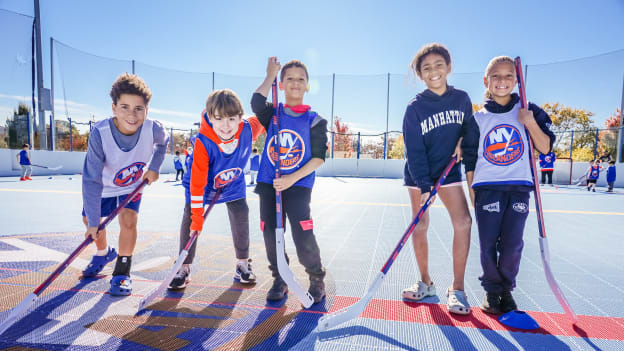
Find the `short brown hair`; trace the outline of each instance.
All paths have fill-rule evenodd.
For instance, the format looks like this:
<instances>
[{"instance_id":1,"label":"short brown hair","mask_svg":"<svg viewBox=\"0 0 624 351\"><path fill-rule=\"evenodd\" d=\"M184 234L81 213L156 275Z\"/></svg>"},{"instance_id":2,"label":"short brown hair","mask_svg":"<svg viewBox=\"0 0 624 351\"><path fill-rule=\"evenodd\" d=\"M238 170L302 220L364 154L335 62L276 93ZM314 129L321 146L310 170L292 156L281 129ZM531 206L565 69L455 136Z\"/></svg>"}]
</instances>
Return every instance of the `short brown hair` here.
<instances>
[{"instance_id":1,"label":"short brown hair","mask_svg":"<svg viewBox=\"0 0 624 351\"><path fill-rule=\"evenodd\" d=\"M237 116L242 117L244 111L240 100L236 93L229 89L220 89L212 92L208 97L206 103L206 111L209 117L214 117L217 113L225 117Z\"/></svg>"},{"instance_id":2,"label":"short brown hair","mask_svg":"<svg viewBox=\"0 0 624 351\"><path fill-rule=\"evenodd\" d=\"M421 72L420 67L423 59L427 56L431 54L437 54L443 57L447 65L451 65L451 57L449 52L447 48L443 44L437 43L431 43L425 45L418 51L413 59L410 64L411 70L419 77L421 77Z\"/></svg>"},{"instance_id":3,"label":"short brown hair","mask_svg":"<svg viewBox=\"0 0 624 351\"><path fill-rule=\"evenodd\" d=\"M302 68L304 71L306 76L306 80L310 81L309 80L309 76L307 68L304 63L298 60L291 60L286 63L282 68L280 74L280 81L283 81L286 70L287 70L294 67Z\"/></svg>"},{"instance_id":4,"label":"short brown hair","mask_svg":"<svg viewBox=\"0 0 624 351\"><path fill-rule=\"evenodd\" d=\"M115 105L122 94L126 94L135 95L143 97L145 104L149 104L152 94L149 88L142 78L135 74L131 74L126 72L120 75L113 84L110 93L112 100Z\"/></svg>"}]
</instances>

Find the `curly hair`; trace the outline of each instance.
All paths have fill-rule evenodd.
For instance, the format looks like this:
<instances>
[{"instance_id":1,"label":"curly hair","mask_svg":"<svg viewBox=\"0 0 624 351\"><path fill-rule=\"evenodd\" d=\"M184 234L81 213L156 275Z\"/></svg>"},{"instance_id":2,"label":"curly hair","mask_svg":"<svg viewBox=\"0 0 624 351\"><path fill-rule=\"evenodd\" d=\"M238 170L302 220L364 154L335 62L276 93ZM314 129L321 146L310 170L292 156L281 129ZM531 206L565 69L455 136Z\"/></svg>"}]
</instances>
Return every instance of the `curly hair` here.
<instances>
[{"instance_id":1,"label":"curly hair","mask_svg":"<svg viewBox=\"0 0 624 351\"><path fill-rule=\"evenodd\" d=\"M114 104L116 104L120 96L123 94L137 95L143 97L145 104L149 104L152 94L149 88L142 78L135 74L131 74L126 72L122 74L117 78L113 84L110 92L110 96L112 99Z\"/></svg>"}]
</instances>

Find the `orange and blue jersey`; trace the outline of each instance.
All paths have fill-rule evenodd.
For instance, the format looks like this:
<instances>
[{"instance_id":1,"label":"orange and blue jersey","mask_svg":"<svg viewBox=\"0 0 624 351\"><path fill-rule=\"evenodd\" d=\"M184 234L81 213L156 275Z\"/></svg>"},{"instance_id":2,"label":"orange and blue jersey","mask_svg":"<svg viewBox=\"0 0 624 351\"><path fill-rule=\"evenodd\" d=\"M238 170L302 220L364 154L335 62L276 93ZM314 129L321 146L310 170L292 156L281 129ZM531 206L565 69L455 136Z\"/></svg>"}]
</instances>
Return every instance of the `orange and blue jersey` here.
<instances>
[{"instance_id":1,"label":"orange and blue jersey","mask_svg":"<svg viewBox=\"0 0 624 351\"><path fill-rule=\"evenodd\" d=\"M279 106L280 112L279 116L280 130L279 142L280 160L280 170L283 175L290 174L296 171L303 166L313 157L310 148L310 131L312 123L317 115L308 108L305 113L297 117L290 116L284 112L283 106L280 102ZM264 183L273 184L273 180L275 176L275 164L271 157L275 149L276 141L274 125L271 123L267 132L267 137L263 154L260 163L260 167L257 179L258 183ZM300 186L312 188L315 180L315 172L313 172L297 181L293 186Z\"/></svg>"},{"instance_id":2,"label":"orange and blue jersey","mask_svg":"<svg viewBox=\"0 0 624 351\"><path fill-rule=\"evenodd\" d=\"M235 135L231 140L223 141L217 136L210 123L207 115L204 111L199 132L196 139L193 151L193 159L190 176L191 230L201 231L203 224L203 215L204 205L211 201L219 187L224 187L217 203L229 202L246 197L246 184L243 174L243 170L250 156L253 141L265 130L255 116L241 122Z\"/></svg>"},{"instance_id":3,"label":"orange and blue jersey","mask_svg":"<svg viewBox=\"0 0 624 351\"><path fill-rule=\"evenodd\" d=\"M591 166L589 172L588 179L592 180L596 180L599 178L600 168L602 167L598 166Z\"/></svg>"},{"instance_id":4,"label":"orange and blue jersey","mask_svg":"<svg viewBox=\"0 0 624 351\"><path fill-rule=\"evenodd\" d=\"M544 154L540 153L539 158L539 163L541 171L554 171L554 164L556 157L556 155L551 151L550 153Z\"/></svg>"}]
</instances>

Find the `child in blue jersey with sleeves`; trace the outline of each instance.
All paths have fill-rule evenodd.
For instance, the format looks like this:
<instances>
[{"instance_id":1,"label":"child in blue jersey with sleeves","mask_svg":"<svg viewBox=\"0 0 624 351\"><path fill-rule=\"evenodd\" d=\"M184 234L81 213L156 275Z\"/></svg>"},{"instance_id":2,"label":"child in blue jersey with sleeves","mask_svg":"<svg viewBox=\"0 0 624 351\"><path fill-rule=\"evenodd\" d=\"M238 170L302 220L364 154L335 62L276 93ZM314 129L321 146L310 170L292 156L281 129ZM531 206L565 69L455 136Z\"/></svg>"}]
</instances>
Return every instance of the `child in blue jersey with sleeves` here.
<instances>
[{"instance_id":1,"label":"child in blue jersey with sleeves","mask_svg":"<svg viewBox=\"0 0 624 351\"><path fill-rule=\"evenodd\" d=\"M180 156L180 152L176 151L173 159L174 165L174 167L176 171L176 179L174 180L178 181L179 178L181 181L184 176L184 170L182 162Z\"/></svg>"},{"instance_id":2,"label":"child in blue jersey with sleeves","mask_svg":"<svg viewBox=\"0 0 624 351\"><path fill-rule=\"evenodd\" d=\"M523 246L523 234L525 223L529 213L529 194L533 189L533 176L528 152L535 152L529 149L526 127L536 149L543 154L549 154L556 136L549 130L551 120L545 111L530 102L528 109L520 107L519 95L512 92L517 82L513 58L501 56L492 59L486 68L484 82L487 89L484 107L470 118L462 144L466 174L471 196L474 205L479 234L481 264L484 274L479 278L486 293L481 307L486 313L499 314L515 310L517 306L511 293L515 287Z\"/></svg>"},{"instance_id":3,"label":"child in blue jersey with sleeves","mask_svg":"<svg viewBox=\"0 0 624 351\"><path fill-rule=\"evenodd\" d=\"M546 154L540 153L539 156L539 162L541 174L541 184L546 184L552 185L552 178L554 170L554 163L556 159L556 154L552 151ZM546 183L546 178L548 180Z\"/></svg>"},{"instance_id":4,"label":"child in blue jersey with sleeves","mask_svg":"<svg viewBox=\"0 0 624 351\"><path fill-rule=\"evenodd\" d=\"M325 269L321 262L320 252L314 233L310 207L311 195L315 177L315 170L324 163L327 146L327 121L311 110L310 106L303 104L303 98L308 89L309 76L306 66L298 60L290 60L282 68L276 57L271 57L268 61L266 77L253 95L251 103L254 112L267 131L267 136L261 160L255 192L259 194L261 227L263 233L270 269L274 278L273 284L267 294L267 299L275 301L283 299L288 290L287 285L281 277L278 270L276 251L276 190L281 191L283 210L282 214L289 219L293 239L299 260L309 275L310 285L308 290L315 303L320 303L325 296ZM274 126L271 122L275 109L279 109L280 123L279 139L281 175L279 179L274 179L275 173L274 161L269 156L275 146L276 142ZM285 94L285 103L278 106L266 101L273 82L280 73L279 87Z\"/></svg>"},{"instance_id":5,"label":"child in blue jersey with sleeves","mask_svg":"<svg viewBox=\"0 0 624 351\"><path fill-rule=\"evenodd\" d=\"M258 151L255 147L252 151L252 154L250 158L250 176L251 180L249 184L251 185L255 184L256 175L257 175L259 169L260 159L259 154L258 156Z\"/></svg>"},{"instance_id":6,"label":"child in blue jersey with sleeves","mask_svg":"<svg viewBox=\"0 0 624 351\"><path fill-rule=\"evenodd\" d=\"M110 94L113 101L112 108L114 117L97 122L89 137L88 148L84 163L82 180L83 210L83 221L87 227L86 236L91 236L95 241L97 251L83 273L83 277L92 277L99 273L106 264L117 258L110 289L110 295L130 295L132 288L130 274L131 260L137 238L137 222L141 197L140 193L121 210L118 216L120 226L119 245L119 253L107 245L106 230L97 231L101 218L108 216L145 178L150 185L159 178L159 171L164 159L168 138L161 124L147 118L148 105L152 95L149 88L141 78L136 75L126 73L119 76L113 85Z\"/></svg>"},{"instance_id":7,"label":"child in blue jersey with sleeves","mask_svg":"<svg viewBox=\"0 0 624 351\"><path fill-rule=\"evenodd\" d=\"M453 256L453 281L446 291L447 307L450 312L465 315L470 313L470 307L464 289L464 277L470 242L470 230L472 222L462 184L459 160L461 156L460 142L464 127L465 119L472 115L472 104L467 94L463 91L447 85L447 76L451 71L451 57L446 47L438 43L432 43L421 48L412 61L411 67L415 75L422 79L428 88L410 101L406 109L403 124L403 134L407 159L405 167L404 178L411 202L412 213L415 217L430 195L431 189L452 157L458 155L458 162L450 171L445 181L439 189L438 193L449 214L453 228L452 248ZM435 286L429 273L427 232L429 223L429 210L422 215L413 233L412 241L421 279L414 285L403 290L402 294L405 299L417 301L436 294Z\"/></svg>"},{"instance_id":8,"label":"child in blue jersey with sleeves","mask_svg":"<svg viewBox=\"0 0 624 351\"><path fill-rule=\"evenodd\" d=\"M20 165L22 170L21 174L20 181L33 180L30 176L32 173L32 168L29 149L29 144L23 144L22 149L16 156L17 160Z\"/></svg>"},{"instance_id":9,"label":"child in blue jersey with sleeves","mask_svg":"<svg viewBox=\"0 0 624 351\"><path fill-rule=\"evenodd\" d=\"M607 179L608 188L607 192L613 192L614 185L616 178L616 169L615 162L616 161L613 160L609 161L609 165L607 170L607 174L606 181Z\"/></svg>"}]
</instances>

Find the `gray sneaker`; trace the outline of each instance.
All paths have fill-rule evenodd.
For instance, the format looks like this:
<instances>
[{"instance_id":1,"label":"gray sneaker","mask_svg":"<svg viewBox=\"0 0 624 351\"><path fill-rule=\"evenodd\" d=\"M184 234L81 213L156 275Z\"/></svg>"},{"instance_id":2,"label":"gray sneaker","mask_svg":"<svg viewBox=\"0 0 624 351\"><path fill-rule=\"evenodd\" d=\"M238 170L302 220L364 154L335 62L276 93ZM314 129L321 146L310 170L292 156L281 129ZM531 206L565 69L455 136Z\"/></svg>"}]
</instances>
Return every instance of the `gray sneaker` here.
<instances>
[{"instance_id":1,"label":"gray sneaker","mask_svg":"<svg viewBox=\"0 0 624 351\"><path fill-rule=\"evenodd\" d=\"M171 290L177 290L185 288L190 281L190 267L186 265L183 264L178 271L172 280L168 288Z\"/></svg>"},{"instance_id":2,"label":"gray sneaker","mask_svg":"<svg viewBox=\"0 0 624 351\"><path fill-rule=\"evenodd\" d=\"M238 262L236 266L234 278L239 280L242 284L251 284L256 282L256 275L252 272L252 268L251 264L252 260L250 257L246 262Z\"/></svg>"}]
</instances>

